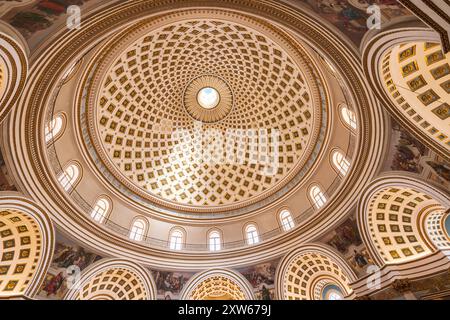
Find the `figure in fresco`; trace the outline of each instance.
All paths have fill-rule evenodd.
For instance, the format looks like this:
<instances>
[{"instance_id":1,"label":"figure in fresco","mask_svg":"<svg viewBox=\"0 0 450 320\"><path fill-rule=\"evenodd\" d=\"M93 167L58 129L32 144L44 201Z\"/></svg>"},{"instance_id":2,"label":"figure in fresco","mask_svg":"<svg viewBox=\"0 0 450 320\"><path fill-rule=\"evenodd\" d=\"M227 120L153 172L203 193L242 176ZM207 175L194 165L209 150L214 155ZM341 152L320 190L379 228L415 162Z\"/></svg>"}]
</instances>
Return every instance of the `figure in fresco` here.
<instances>
[{"instance_id":1,"label":"figure in fresco","mask_svg":"<svg viewBox=\"0 0 450 320\"><path fill-rule=\"evenodd\" d=\"M275 264L269 263L265 263L240 271L247 279L254 288L258 288L262 285L270 286L274 284L274 276L276 268Z\"/></svg>"},{"instance_id":2,"label":"figure in fresco","mask_svg":"<svg viewBox=\"0 0 450 320\"><path fill-rule=\"evenodd\" d=\"M57 297L62 298L68 288L65 284L66 274L66 269L69 267L74 265L79 267L81 271L93 263L102 258L103 257L87 251L83 248L58 233L52 262L46 280L41 288L39 295L43 297L48 297L53 298Z\"/></svg>"},{"instance_id":3,"label":"figure in fresco","mask_svg":"<svg viewBox=\"0 0 450 320\"><path fill-rule=\"evenodd\" d=\"M367 19L369 15L367 12L367 8L372 5L378 5L381 11L381 19L382 23L386 22L395 18L412 15L410 12L395 0L302 0L306 4L327 21L331 23L346 35L357 45L359 45L364 35L368 30L367 25Z\"/></svg>"},{"instance_id":4,"label":"figure in fresco","mask_svg":"<svg viewBox=\"0 0 450 320\"><path fill-rule=\"evenodd\" d=\"M327 243L332 246L342 253L347 253L350 246L359 246L362 242L356 223L356 221L352 219L348 219L341 225L335 230L335 234L332 239Z\"/></svg>"},{"instance_id":5,"label":"figure in fresco","mask_svg":"<svg viewBox=\"0 0 450 320\"><path fill-rule=\"evenodd\" d=\"M444 162L440 163L433 161L427 161L426 163L428 164L439 177L449 182L450 182L450 164Z\"/></svg>"},{"instance_id":6,"label":"figure in fresco","mask_svg":"<svg viewBox=\"0 0 450 320\"><path fill-rule=\"evenodd\" d=\"M270 300L274 298L275 275L278 260L268 262L259 264L255 266L248 267L236 270L239 272L246 278L255 290L255 294L258 299L265 300Z\"/></svg>"},{"instance_id":7,"label":"figure in fresco","mask_svg":"<svg viewBox=\"0 0 450 320\"><path fill-rule=\"evenodd\" d=\"M392 161L391 170L397 170L406 171L416 173L421 173L423 169L419 162L421 157L427 154L427 149L425 146L412 136L403 128L396 123L393 123L393 131L399 135L398 141L395 146L396 150Z\"/></svg>"},{"instance_id":8,"label":"figure in fresco","mask_svg":"<svg viewBox=\"0 0 450 320\"><path fill-rule=\"evenodd\" d=\"M261 300L271 300L271 296L270 291L266 288L267 287L263 285L261 292Z\"/></svg>"},{"instance_id":9,"label":"figure in fresco","mask_svg":"<svg viewBox=\"0 0 450 320\"><path fill-rule=\"evenodd\" d=\"M63 270L56 275L57 276L52 276L49 280L44 283L44 286L42 290L46 292L47 297L51 295L56 295L61 287L65 279Z\"/></svg>"},{"instance_id":10,"label":"figure in fresco","mask_svg":"<svg viewBox=\"0 0 450 320\"><path fill-rule=\"evenodd\" d=\"M80 267L81 270L85 268L86 267L87 259L87 255L83 248L77 248L75 249L71 247L69 247L64 249L62 253L58 257L54 259L54 263L56 263L59 268L67 268L72 265L76 265L76 266Z\"/></svg>"},{"instance_id":11,"label":"figure in fresco","mask_svg":"<svg viewBox=\"0 0 450 320\"><path fill-rule=\"evenodd\" d=\"M359 247L354 249L352 255L347 258L347 260L353 267L355 271L359 274L365 274L365 271L368 266L374 264L373 260L372 260L367 252L366 248L363 245Z\"/></svg>"},{"instance_id":12,"label":"figure in fresco","mask_svg":"<svg viewBox=\"0 0 450 320\"><path fill-rule=\"evenodd\" d=\"M170 299L170 294L175 295L179 294L185 284L189 278L189 276L185 274L181 273L168 272L160 271L152 271L155 281L158 292L158 294L163 295L165 299L168 295Z\"/></svg>"},{"instance_id":13,"label":"figure in fresco","mask_svg":"<svg viewBox=\"0 0 450 320\"><path fill-rule=\"evenodd\" d=\"M92 0L45 0L43 1L36 1L34 5L30 6L25 9L21 8L17 9L17 12L8 13L8 17L6 19L10 24L18 29L25 38L29 38L35 33L39 31L44 30L52 26L58 18L66 13L69 6L74 5L80 6Z\"/></svg>"},{"instance_id":14,"label":"figure in fresco","mask_svg":"<svg viewBox=\"0 0 450 320\"><path fill-rule=\"evenodd\" d=\"M368 262L364 255L363 255L355 250L354 251L354 259L358 266L362 268L368 264Z\"/></svg>"},{"instance_id":15,"label":"figure in fresco","mask_svg":"<svg viewBox=\"0 0 450 320\"><path fill-rule=\"evenodd\" d=\"M366 30L366 14L362 11L352 6L345 0L326 0L324 1L318 1L317 6L320 13L325 14L336 24L345 29L352 32L357 32L361 30Z\"/></svg>"}]
</instances>

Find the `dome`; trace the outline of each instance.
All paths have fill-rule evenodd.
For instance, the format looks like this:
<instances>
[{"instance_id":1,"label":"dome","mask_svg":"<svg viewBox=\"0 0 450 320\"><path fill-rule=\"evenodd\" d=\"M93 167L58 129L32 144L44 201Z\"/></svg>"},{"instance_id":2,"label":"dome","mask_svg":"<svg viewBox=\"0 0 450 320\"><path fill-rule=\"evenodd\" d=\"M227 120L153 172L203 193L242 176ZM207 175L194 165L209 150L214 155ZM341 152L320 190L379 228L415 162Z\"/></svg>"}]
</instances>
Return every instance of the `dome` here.
<instances>
[{"instance_id":1,"label":"dome","mask_svg":"<svg viewBox=\"0 0 450 320\"><path fill-rule=\"evenodd\" d=\"M319 94L319 87L324 86L311 59L301 45L282 30L245 15L219 10L200 11L192 10L184 12L182 19L170 14L156 20L146 20L119 33L102 48L102 55L91 63L95 66L88 76L96 80L86 84L85 88L90 94L83 103L86 107L86 126L89 131L89 143L94 146L96 154L111 175L128 191L159 206L181 211L210 212L228 211L255 205L262 199L274 200L292 189L287 184L293 180L299 182L313 164L320 146L319 131L325 125L322 112L327 102Z\"/></svg>"}]
</instances>

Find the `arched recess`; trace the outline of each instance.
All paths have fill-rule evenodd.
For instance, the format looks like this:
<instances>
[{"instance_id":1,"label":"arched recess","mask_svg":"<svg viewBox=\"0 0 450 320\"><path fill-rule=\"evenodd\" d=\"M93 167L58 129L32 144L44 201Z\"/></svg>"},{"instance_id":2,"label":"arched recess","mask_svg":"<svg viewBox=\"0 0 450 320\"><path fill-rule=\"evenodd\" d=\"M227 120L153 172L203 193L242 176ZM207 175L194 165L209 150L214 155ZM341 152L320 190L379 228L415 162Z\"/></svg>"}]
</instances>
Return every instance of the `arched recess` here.
<instances>
[{"instance_id":1,"label":"arched recess","mask_svg":"<svg viewBox=\"0 0 450 320\"><path fill-rule=\"evenodd\" d=\"M28 72L28 49L24 40L10 27L0 21L0 122L3 121L19 97L24 88Z\"/></svg>"},{"instance_id":2,"label":"arched recess","mask_svg":"<svg viewBox=\"0 0 450 320\"><path fill-rule=\"evenodd\" d=\"M405 127L414 133L424 143L449 161L450 139L450 131L448 127L448 121L450 114L449 100L450 76L449 54L443 54L439 44L439 35L428 27L409 26L392 26L388 29L365 39L362 45L363 51L363 65L368 81L376 95L383 103L394 117Z\"/></svg>"},{"instance_id":3,"label":"arched recess","mask_svg":"<svg viewBox=\"0 0 450 320\"><path fill-rule=\"evenodd\" d=\"M216 269L211 269L194 275L184 287L180 295L180 300L253 300L255 299L251 284L240 274L231 270L218 268Z\"/></svg>"},{"instance_id":4,"label":"arched recess","mask_svg":"<svg viewBox=\"0 0 450 320\"><path fill-rule=\"evenodd\" d=\"M445 208L450 207L450 201L447 195L432 185L428 184L411 174L401 173L394 174L384 175L373 181L364 192L358 204L358 226L364 242L375 262L380 266L392 264L401 264L423 258L440 249L444 246L448 249L447 242L441 241L440 237L432 237L436 227L442 228L445 215ZM445 231L441 229L438 233ZM438 223L434 223L437 219Z\"/></svg>"},{"instance_id":5,"label":"arched recess","mask_svg":"<svg viewBox=\"0 0 450 320\"><path fill-rule=\"evenodd\" d=\"M1 239L0 246L0 299L21 298L32 298L38 292L50 265L54 249L54 230L49 216L38 206L30 200L14 192L0 192L0 235Z\"/></svg>"},{"instance_id":6,"label":"arched recess","mask_svg":"<svg viewBox=\"0 0 450 320\"><path fill-rule=\"evenodd\" d=\"M107 258L99 261L93 264L83 271L79 278L74 277L73 283L64 297L65 300L152 300L156 299L156 287L153 279L148 270L132 261L123 259Z\"/></svg>"},{"instance_id":7,"label":"arched recess","mask_svg":"<svg viewBox=\"0 0 450 320\"><path fill-rule=\"evenodd\" d=\"M343 297L351 295L353 291L349 284L356 280L356 274L342 257L330 247L322 244L308 244L302 246L286 255L280 262L276 274L276 290L277 298L283 300L322 300L326 295L325 289L333 287L335 292L340 292Z\"/></svg>"}]
</instances>

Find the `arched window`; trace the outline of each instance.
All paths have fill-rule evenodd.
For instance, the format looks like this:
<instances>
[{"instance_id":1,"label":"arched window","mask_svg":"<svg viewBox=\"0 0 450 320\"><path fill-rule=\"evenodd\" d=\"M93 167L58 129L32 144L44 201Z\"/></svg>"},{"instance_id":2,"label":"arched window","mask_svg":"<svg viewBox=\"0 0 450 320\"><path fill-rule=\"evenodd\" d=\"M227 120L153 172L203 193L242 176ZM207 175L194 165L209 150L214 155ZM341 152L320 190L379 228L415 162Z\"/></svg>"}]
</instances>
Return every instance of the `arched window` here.
<instances>
[{"instance_id":1,"label":"arched window","mask_svg":"<svg viewBox=\"0 0 450 320\"><path fill-rule=\"evenodd\" d=\"M349 109L347 105L342 105L340 109L341 117L342 119L351 129L356 130L357 128L357 124L356 115L353 111Z\"/></svg>"},{"instance_id":2,"label":"arched window","mask_svg":"<svg viewBox=\"0 0 450 320\"><path fill-rule=\"evenodd\" d=\"M169 246L170 244L170 249L175 250L180 250L182 249L183 237L183 233L181 230L175 229L177 230L173 230L170 235L170 241Z\"/></svg>"},{"instance_id":3,"label":"arched window","mask_svg":"<svg viewBox=\"0 0 450 320\"><path fill-rule=\"evenodd\" d=\"M245 230L246 234L247 242L249 245L255 244L259 242L259 238L257 229L255 225L251 224L247 226Z\"/></svg>"},{"instance_id":4,"label":"arched window","mask_svg":"<svg viewBox=\"0 0 450 320\"><path fill-rule=\"evenodd\" d=\"M347 174L350 167L350 163L346 158L340 151L336 150L335 150L332 155L332 162L335 167L339 172L340 174L344 176Z\"/></svg>"},{"instance_id":5,"label":"arched window","mask_svg":"<svg viewBox=\"0 0 450 320\"><path fill-rule=\"evenodd\" d=\"M103 197L102 197L97 200L97 201L92 211L91 212L91 217L96 221L100 223L102 223L109 213L111 208L111 204L109 200Z\"/></svg>"},{"instance_id":6,"label":"arched window","mask_svg":"<svg viewBox=\"0 0 450 320\"><path fill-rule=\"evenodd\" d=\"M287 210L282 210L280 214L280 218L281 224L284 230L284 231L288 231L292 229L294 226L294 222L290 212Z\"/></svg>"},{"instance_id":7,"label":"arched window","mask_svg":"<svg viewBox=\"0 0 450 320\"><path fill-rule=\"evenodd\" d=\"M221 239L220 232L216 230L209 232L209 247L210 251L217 251L221 250Z\"/></svg>"},{"instance_id":8,"label":"arched window","mask_svg":"<svg viewBox=\"0 0 450 320\"><path fill-rule=\"evenodd\" d=\"M65 124L65 116L61 113L57 115L49 122L47 124L44 131L45 137L45 142L48 143L52 141L54 141L62 135L64 126Z\"/></svg>"},{"instance_id":9,"label":"arched window","mask_svg":"<svg viewBox=\"0 0 450 320\"><path fill-rule=\"evenodd\" d=\"M147 225L146 221L143 221L145 220L139 218L134 221L132 225L129 237L132 240L138 241L142 241L144 237L144 235Z\"/></svg>"},{"instance_id":10,"label":"arched window","mask_svg":"<svg viewBox=\"0 0 450 320\"><path fill-rule=\"evenodd\" d=\"M310 196L313 201L314 205L319 209L324 206L327 200L324 194L321 189L318 185L315 185L311 187L310 192Z\"/></svg>"},{"instance_id":11,"label":"arched window","mask_svg":"<svg viewBox=\"0 0 450 320\"><path fill-rule=\"evenodd\" d=\"M58 180L61 185L65 191L69 191L75 187L80 178L81 170L80 166L75 163L71 163L71 164L67 166L63 172L58 176Z\"/></svg>"}]
</instances>

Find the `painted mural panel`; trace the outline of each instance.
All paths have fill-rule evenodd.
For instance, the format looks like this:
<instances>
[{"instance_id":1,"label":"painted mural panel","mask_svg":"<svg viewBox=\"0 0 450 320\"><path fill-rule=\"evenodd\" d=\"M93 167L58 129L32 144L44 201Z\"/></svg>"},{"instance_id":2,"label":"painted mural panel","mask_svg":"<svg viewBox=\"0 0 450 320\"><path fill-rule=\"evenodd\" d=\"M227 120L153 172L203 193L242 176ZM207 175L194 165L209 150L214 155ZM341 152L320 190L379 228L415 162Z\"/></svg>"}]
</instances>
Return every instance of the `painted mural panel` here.
<instances>
[{"instance_id":1,"label":"painted mural panel","mask_svg":"<svg viewBox=\"0 0 450 320\"><path fill-rule=\"evenodd\" d=\"M7 21L13 26L18 29L25 38L30 38L34 33L51 27L57 20L66 15L67 8L72 5L82 6L86 3L93 0L48 0L44 1L34 1L27 5L19 8L13 9L2 18Z\"/></svg>"},{"instance_id":2,"label":"painted mural panel","mask_svg":"<svg viewBox=\"0 0 450 320\"><path fill-rule=\"evenodd\" d=\"M151 270L152 275L156 285L157 291L157 299L162 300L174 300L179 299L183 287L187 282L195 273L189 272L178 272L154 270Z\"/></svg>"},{"instance_id":3,"label":"painted mural panel","mask_svg":"<svg viewBox=\"0 0 450 320\"><path fill-rule=\"evenodd\" d=\"M369 15L366 12L367 7L373 4L379 5L382 13L382 24L396 18L410 15L410 12L394 0L285 0L288 2L305 6L316 13L322 18L325 19L340 30L358 46L367 29L366 22ZM1 18L8 22L19 30L26 39L30 39L34 36L39 39L34 39L30 45L36 44L36 40L42 39L49 35L53 30L54 26L64 24L66 15L67 7L71 5L79 5L83 11L108 2L108 0L47 0L43 1L26 1L27 5L12 9Z\"/></svg>"},{"instance_id":4,"label":"painted mural panel","mask_svg":"<svg viewBox=\"0 0 450 320\"><path fill-rule=\"evenodd\" d=\"M391 119L391 137L390 146L384 167L385 171L395 170L398 171L404 171L418 174L427 179L439 184L448 189L450 188L450 163L447 162L424 145L419 141L408 131L398 124L395 120Z\"/></svg>"},{"instance_id":5,"label":"painted mural panel","mask_svg":"<svg viewBox=\"0 0 450 320\"><path fill-rule=\"evenodd\" d=\"M252 286L254 290L255 296L257 300L275 300L275 274L279 259L268 262L262 263L257 265L239 269L237 271L241 273L249 282Z\"/></svg>"},{"instance_id":6,"label":"painted mural panel","mask_svg":"<svg viewBox=\"0 0 450 320\"><path fill-rule=\"evenodd\" d=\"M374 264L373 260L371 259L365 246L362 241L357 224L356 219L353 215L345 221L334 230L324 237L322 241L334 248L345 258L358 275L364 275L369 265Z\"/></svg>"},{"instance_id":7,"label":"painted mural panel","mask_svg":"<svg viewBox=\"0 0 450 320\"><path fill-rule=\"evenodd\" d=\"M57 234L54 254L52 262L38 296L43 299L62 299L67 290L67 281L68 274L67 270L79 268L80 271L82 271L91 264L101 259L101 256L91 252L59 234Z\"/></svg>"},{"instance_id":8,"label":"painted mural panel","mask_svg":"<svg viewBox=\"0 0 450 320\"><path fill-rule=\"evenodd\" d=\"M364 35L368 30L367 25L367 19L369 15L366 11L369 6L375 4L379 6L382 14L381 20L382 24L394 19L405 16L411 16L410 12L395 0L300 0L307 5L323 18L331 23L352 40L355 44L359 45ZM299 2L298 0L291 2Z\"/></svg>"}]
</instances>

